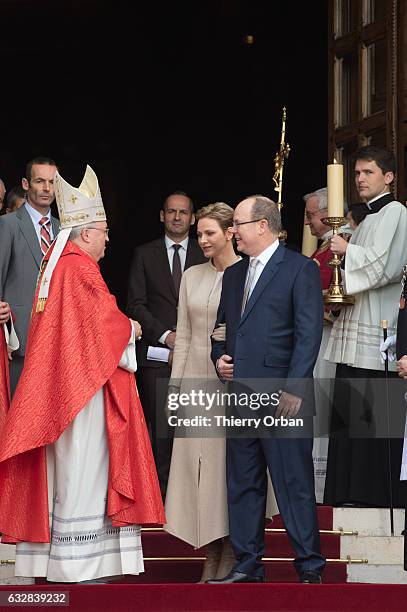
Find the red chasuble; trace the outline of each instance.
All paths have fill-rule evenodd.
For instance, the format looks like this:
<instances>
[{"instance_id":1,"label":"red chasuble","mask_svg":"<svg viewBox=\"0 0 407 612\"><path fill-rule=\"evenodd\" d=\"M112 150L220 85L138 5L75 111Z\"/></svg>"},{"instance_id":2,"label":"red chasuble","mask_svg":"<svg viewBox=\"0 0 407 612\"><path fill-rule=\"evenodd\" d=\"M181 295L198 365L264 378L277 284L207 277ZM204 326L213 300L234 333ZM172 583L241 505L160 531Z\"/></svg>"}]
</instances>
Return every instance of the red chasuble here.
<instances>
[{"instance_id":1,"label":"red chasuble","mask_svg":"<svg viewBox=\"0 0 407 612\"><path fill-rule=\"evenodd\" d=\"M134 375L117 366L128 343L131 331L130 320L118 309L115 299L109 292L95 261L69 240L52 275L48 299L43 312L35 312L38 290L34 303L24 368L0 437L0 530L3 534L3 541L50 542L48 507L46 460L45 446L54 443L100 388L104 389L105 414L109 453L109 476L107 513L114 527L132 524L163 524L165 517L152 452L143 414L135 384Z\"/></svg>"},{"instance_id":2,"label":"red chasuble","mask_svg":"<svg viewBox=\"0 0 407 612\"><path fill-rule=\"evenodd\" d=\"M5 341L4 326L0 324L0 435L4 425L9 407L10 398L9 375L9 363L6 343Z\"/></svg>"},{"instance_id":3,"label":"red chasuble","mask_svg":"<svg viewBox=\"0 0 407 612\"><path fill-rule=\"evenodd\" d=\"M333 274L333 268L328 265L333 258L333 254L329 247L329 240L323 242L319 248L315 251L311 257L319 266L321 282L323 291L327 290L329 289Z\"/></svg>"}]
</instances>

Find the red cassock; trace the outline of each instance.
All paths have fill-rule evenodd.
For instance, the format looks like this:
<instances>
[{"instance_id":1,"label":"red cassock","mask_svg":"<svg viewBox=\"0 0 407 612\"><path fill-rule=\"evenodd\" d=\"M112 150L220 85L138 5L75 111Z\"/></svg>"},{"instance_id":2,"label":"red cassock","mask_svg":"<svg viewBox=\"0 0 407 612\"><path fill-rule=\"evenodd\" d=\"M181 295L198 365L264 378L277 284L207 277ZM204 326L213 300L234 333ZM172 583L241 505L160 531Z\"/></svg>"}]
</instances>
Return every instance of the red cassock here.
<instances>
[{"instance_id":1,"label":"red cassock","mask_svg":"<svg viewBox=\"0 0 407 612\"><path fill-rule=\"evenodd\" d=\"M47 302L43 312L36 313L37 294L34 303L24 368L0 437L0 530L3 534L3 541L50 542L48 511L47 478L45 446L55 442L97 391L103 387L107 438L109 450L109 475L107 513L114 527L132 524L164 524L165 517L150 443L135 383L134 375L117 366L130 338L131 326L129 319L118 309L115 298L110 294L96 262L69 240L53 273Z\"/></svg>"},{"instance_id":2,"label":"red cassock","mask_svg":"<svg viewBox=\"0 0 407 612\"><path fill-rule=\"evenodd\" d=\"M9 363L4 331L4 326L0 324L0 436L6 419L6 415L9 409L10 399L9 372Z\"/></svg>"},{"instance_id":3,"label":"red cassock","mask_svg":"<svg viewBox=\"0 0 407 612\"><path fill-rule=\"evenodd\" d=\"M332 260L333 256L332 252L329 248L329 241L324 241L321 245L313 254L311 257L317 263L319 267L322 287L323 291L328 290L330 286L332 278L333 272L333 268L327 264Z\"/></svg>"}]
</instances>

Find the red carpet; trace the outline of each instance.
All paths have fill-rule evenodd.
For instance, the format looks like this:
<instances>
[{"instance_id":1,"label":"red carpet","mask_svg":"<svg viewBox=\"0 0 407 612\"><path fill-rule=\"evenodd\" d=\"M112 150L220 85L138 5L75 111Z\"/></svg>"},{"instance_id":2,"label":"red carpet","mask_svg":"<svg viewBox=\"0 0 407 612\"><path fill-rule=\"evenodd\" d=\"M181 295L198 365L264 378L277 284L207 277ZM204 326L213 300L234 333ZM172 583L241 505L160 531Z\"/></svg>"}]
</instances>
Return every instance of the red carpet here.
<instances>
[{"instance_id":1,"label":"red carpet","mask_svg":"<svg viewBox=\"0 0 407 612\"><path fill-rule=\"evenodd\" d=\"M70 593L70 609L90 612L94 610L156 612L221 612L234 611L243 612L272 610L276 612L292 611L311 612L359 612L363 610L389 612L407 609L407 585L384 585L346 584L346 564L335 561L328 561L323 577L324 585L301 585L290 560L294 554L286 534L279 532L266 532L266 544L265 557L272 557L279 560L265 562L267 583L260 585L236 585L222 586L190 584L198 581L201 574L203 551L197 550L162 531L152 531L144 530L142 535L145 563L145 573L139 576L124 576L122 580L110 585L52 585L38 583L32 587L23 587L19 590L64 590ZM322 552L330 559L340 559L340 535L322 533L321 538ZM332 508L319 506L318 510L320 530L332 530ZM280 517L276 517L272 525L274 529L283 527Z\"/></svg>"},{"instance_id":2,"label":"red carpet","mask_svg":"<svg viewBox=\"0 0 407 612\"><path fill-rule=\"evenodd\" d=\"M200 579L202 568L202 561L145 561L145 572L139 576L127 576L120 582L127 583L147 584L156 583L195 583ZM267 582L284 582L297 583L298 577L291 562L287 561L265 563L266 575ZM324 573L324 583L346 583L346 563L328 563Z\"/></svg>"},{"instance_id":3,"label":"red carpet","mask_svg":"<svg viewBox=\"0 0 407 612\"><path fill-rule=\"evenodd\" d=\"M186 583L199 581L201 573L202 560L188 560L184 558L201 558L205 556L203 549L196 549L172 536L162 531L152 531L144 530L142 534L143 549L146 571L138 577L125 577L122 581L141 584L156 583ZM266 532L264 558L290 559L294 558L294 552L285 532ZM266 575L268 582L297 582L298 578L291 561L279 561L265 562ZM321 545L323 554L329 559L340 559L340 536L333 534L321 534ZM346 582L346 563L328 562L324 575L325 582L332 583L341 583ZM318 506L319 527L323 530L331 530L333 522L333 512L331 507ZM283 529L283 524L279 515L267 526L276 529ZM180 559L167 560L168 556Z\"/></svg>"},{"instance_id":4,"label":"red carpet","mask_svg":"<svg viewBox=\"0 0 407 612\"><path fill-rule=\"evenodd\" d=\"M330 506L326 506L319 505L317 508L319 527L320 530L332 530L333 526L333 508ZM268 527L277 528L284 528L284 526L280 515L278 515L273 518L273 520Z\"/></svg>"},{"instance_id":5,"label":"red carpet","mask_svg":"<svg viewBox=\"0 0 407 612\"><path fill-rule=\"evenodd\" d=\"M401 612L406 610L407 592L407 585L376 585L358 584L324 585L276 584L215 586L207 585L166 584L144 585L118 584L120 585L74 585L19 587L18 591L68 591L70 596L69 610L89 612L98 612L106 610L110 612L122 611L153 612L253 612L264 612L269 610L275 612L360 612L366 610L370 612ZM1 586L0 592L6 590L16 591L16 587ZM63 609L62 607L46 606L51 610ZM3 611L11 608L1 607Z\"/></svg>"}]
</instances>

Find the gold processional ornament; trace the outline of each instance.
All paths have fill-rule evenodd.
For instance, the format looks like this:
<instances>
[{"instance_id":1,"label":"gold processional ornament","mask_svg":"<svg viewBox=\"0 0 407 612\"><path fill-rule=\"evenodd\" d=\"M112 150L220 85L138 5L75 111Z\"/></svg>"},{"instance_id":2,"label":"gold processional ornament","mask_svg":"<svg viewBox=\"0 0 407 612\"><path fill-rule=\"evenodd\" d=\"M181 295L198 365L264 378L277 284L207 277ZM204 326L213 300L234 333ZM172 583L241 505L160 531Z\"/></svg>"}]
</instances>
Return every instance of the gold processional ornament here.
<instances>
[{"instance_id":1,"label":"gold processional ornament","mask_svg":"<svg viewBox=\"0 0 407 612\"><path fill-rule=\"evenodd\" d=\"M274 190L278 193L277 203L280 213L283 206L282 199L283 173L285 160L288 158L290 151L290 145L285 141L286 131L286 107L283 107L282 112L282 125L280 143L279 149L276 154L274 159L275 169L273 180L275 184ZM285 230L281 230L279 234L279 238L281 241L285 241L287 237L287 233Z\"/></svg>"}]
</instances>

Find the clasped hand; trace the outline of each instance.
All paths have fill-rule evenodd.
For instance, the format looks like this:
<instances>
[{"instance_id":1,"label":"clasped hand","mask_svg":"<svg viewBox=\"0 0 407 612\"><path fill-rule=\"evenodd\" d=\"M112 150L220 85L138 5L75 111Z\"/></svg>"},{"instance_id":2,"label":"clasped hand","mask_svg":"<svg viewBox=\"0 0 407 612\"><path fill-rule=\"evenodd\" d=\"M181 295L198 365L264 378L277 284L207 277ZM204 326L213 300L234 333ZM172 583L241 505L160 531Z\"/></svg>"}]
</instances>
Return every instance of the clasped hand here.
<instances>
[{"instance_id":1,"label":"clasped hand","mask_svg":"<svg viewBox=\"0 0 407 612\"><path fill-rule=\"evenodd\" d=\"M0 301L0 324L4 324L7 323L11 315L11 310L9 304L6 302Z\"/></svg>"},{"instance_id":2,"label":"clasped hand","mask_svg":"<svg viewBox=\"0 0 407 612\"><path fill-rule=\"evenodd\" d=\"M224 354L217 360L216 367L217 371L221 377L226 380L233 380L233 372L234 368L233 359L231 356Z\"/></svg>"},{"instance_id":3,"label":"clasped hand","mask_svg":"<svg viewBox=\"0 0 407 612\"><path fill-rule=\"evenodd\" d=\"M334 235L330 240L330 249L334 254L339 255L341 256L345 254L348 246L348 242L340 236L338 235Z\"/></svg>"}]
</instances>

